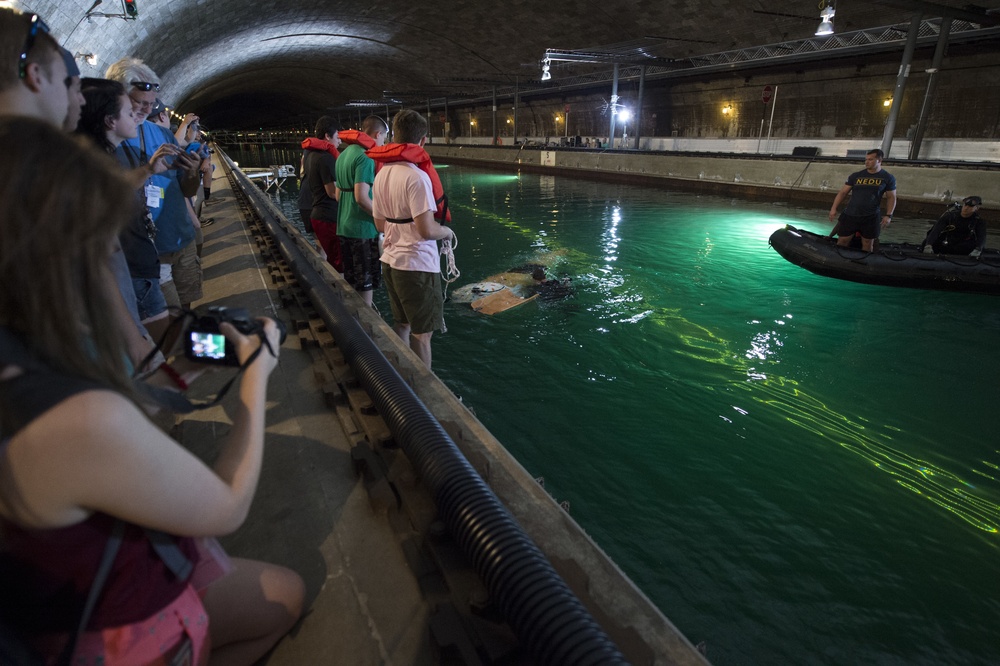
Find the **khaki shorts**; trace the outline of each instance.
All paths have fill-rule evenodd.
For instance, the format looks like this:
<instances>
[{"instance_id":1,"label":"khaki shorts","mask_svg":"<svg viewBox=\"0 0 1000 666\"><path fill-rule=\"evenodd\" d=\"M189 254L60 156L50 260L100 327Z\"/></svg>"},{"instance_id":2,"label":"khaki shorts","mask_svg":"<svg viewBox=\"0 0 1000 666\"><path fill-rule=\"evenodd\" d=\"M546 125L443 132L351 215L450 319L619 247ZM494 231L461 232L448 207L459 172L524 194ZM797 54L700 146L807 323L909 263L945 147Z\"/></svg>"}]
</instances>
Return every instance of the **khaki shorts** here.
<instances>
[{"instance_id":1,"label":"khaki shorts","mask_svg":"<svg viewBox=\"0 0 1000 666\"><path fill-rule=\"evenodd\" d=\"M410 324L412 333L421 334L443 329L443 297L440 274L416 271L405 271L392 268L382 262L382 276L386 286L394 321L398 325Z\"/></svg>"},{"instance_id":2,"label":"khaki shorts","mask_svg":"<svg viewBox=\"0 0 1000 666\"><path fill-rule=\"evenodd\" d=\"M203 298L202 285L202 275L201 260L197 255L195 244L192 242L179 251L160 256L160 263L169 263L172 268L173 281L181 304L190 304Z\"/></svg>"}]
</instances>

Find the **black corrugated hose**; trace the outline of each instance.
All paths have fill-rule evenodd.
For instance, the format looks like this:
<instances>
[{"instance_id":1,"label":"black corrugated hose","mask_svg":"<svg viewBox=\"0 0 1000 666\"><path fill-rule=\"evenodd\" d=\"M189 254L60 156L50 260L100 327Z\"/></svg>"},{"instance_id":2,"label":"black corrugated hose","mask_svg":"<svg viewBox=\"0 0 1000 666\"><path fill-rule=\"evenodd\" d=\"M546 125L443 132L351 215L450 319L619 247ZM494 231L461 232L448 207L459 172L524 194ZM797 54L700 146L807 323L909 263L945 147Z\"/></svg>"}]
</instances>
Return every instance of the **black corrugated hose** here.
<instances>
[{"instance_id":1,"label":"black corrugated hose","mask_svg":"<svg viewBox=\"0 0 1000 666\"><path fill-rule=\"evenodd\" d=\"M459 450L451 438L371 340L317 270L313 268L284 229L273 221L273 214L250 193L258 188L241 177L239 182L276 240L281 252L327 326L364 389L368 392L391 432L431 492L444 522L488 589L491 596L524 647L538 664L555 665L627 664L625 658L541 552Z\"/></svg>"}]
</instances>

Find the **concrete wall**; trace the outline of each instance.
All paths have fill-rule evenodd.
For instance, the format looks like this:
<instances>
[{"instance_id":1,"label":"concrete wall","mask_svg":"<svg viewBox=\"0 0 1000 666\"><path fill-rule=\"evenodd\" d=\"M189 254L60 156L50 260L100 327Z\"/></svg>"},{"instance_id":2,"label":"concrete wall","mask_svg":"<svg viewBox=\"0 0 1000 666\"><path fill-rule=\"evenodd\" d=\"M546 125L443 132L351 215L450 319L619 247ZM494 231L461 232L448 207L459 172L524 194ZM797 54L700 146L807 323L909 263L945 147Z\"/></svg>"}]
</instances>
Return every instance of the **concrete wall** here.
<instances>
[{"instance_id":1,"label":"concrete wall","mask_svg":"<svg viewBox=\"0 0 1000 666\"><path fill-rule=\"evenodd\" d=\"M791 156L796 147L814 147L819 149L819 156L847 157L848 151L867 150L882 144L881 136L829 139L816 137L796 138L767 138L765 129L765 137L730 138L640 137L639 150L660 151L727 153L758 155ZM982 140L929 138L922 141L921 160L988 162L1000 163L1000 140ZM567 144L567 138L560 136L521 136L517 141L527 141L530 145L558 147ZM446 145L488 146L492 144L492 137L457 137L448 141ZM911 142L907 139L894 139L889 157L906 158ZM607 137L581 136L595 147L599 141L606 145ZM513 138L501 137L502 145L507 146L513 145ZM443 137L435 137L432 142L439 145L446 142ZM615 148L620 149L622 145L620 135L615 141ZM634 137L629 137L628 148L634 148Z\"/></svg>"},{"instance_id":2,"label":"concrete wall","mask_svg":"<svg viewBox=\"0 0 1000 666\"><path fill-rule=\"evenodd\" d=\"M427 147L436 162L466 162L510 170L527 169L676 188L715 192L778 201L805 201L828 206L850 172L863 168L863 158L831 161L792 158L788 159L688 154L684 155L649 152L613 152L593 150L463 146L434 144ZM897 165L887 162L885 168L898 179L899 212L937 216L943 209L944 204L970 194L980 194L986 209L996 209L1000 204L1000 166L944 166L940 167Z\"/></svg>"},{"instance_id":3,"label":"concrete wall","mask_svg":"<svg viewBox=\"0 0 1000 666\"><path fill-rule=\"evenodd\" d=\"M889 110L883 103L894 95L902 55L898 52L742 71L710 73L684 79L646 80L639 122L627 124L628 135L644 137L640 148L654 150L686 150L687 141L718 140L735 144L734 152L756 153L758 136L772 137L772 145L760 151L790 154L792 146L821 146L825 154L844 155L846 143L852 148L880 146ZM936 88L928 107L920 159L1000 160L1000 54L969 45L951 45L936 78ZM514 97L498 98L496 116L497 132L507 144L525 137L543 143L565 136L602 137L606 143L610 124L607 109L611 88L610 82L582 91L523 90L515 108ZM903 94L892 102L899 112L893 137L892 156L905 157L920 116L930 81L931 49L918 50L910 67ZM452 142L490 141L494 124L492 104L484 102L461 104L452 101L447 114ZM636 79L622 79L619 84L620 104L637 114L639 93ZM439 109L431 114L431 135L444 139L444 111ZM765 106L761 95L766 84L774 90L772 101ZM992 147L982 152L975 144L982 140ZM620 140L623 128L618 122L615 137ZM694 150L730 150L726 148L690 148Z\"/></svg>"}]
</instances>

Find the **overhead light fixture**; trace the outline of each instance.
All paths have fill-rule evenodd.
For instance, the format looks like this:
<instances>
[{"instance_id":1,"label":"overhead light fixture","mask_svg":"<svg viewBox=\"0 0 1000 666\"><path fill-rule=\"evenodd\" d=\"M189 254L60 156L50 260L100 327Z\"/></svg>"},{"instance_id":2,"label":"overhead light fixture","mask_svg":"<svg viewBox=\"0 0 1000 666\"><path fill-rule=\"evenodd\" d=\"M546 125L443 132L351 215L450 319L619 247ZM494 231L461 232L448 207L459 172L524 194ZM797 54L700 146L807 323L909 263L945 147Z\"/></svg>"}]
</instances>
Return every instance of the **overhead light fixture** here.
<instances>
[{"instance_id":1,"label":"overhead light fixture","mask_svg":"<svg viewBox=\"0 0 1000 666\"><path fill-rule=\"evenodd\" d=\"M541 79L541 81L546 81L551 80L550 65L550 60L547 58L543 60Z\"/></svg>"},{"instance_id":2,"label":"overhead light fixture","mask_svg":"<svg viewBox=\"0 0 1000 666\"><path fill-rule=\"evenodd\" d=\"M832 0L827 0L820 12L821 22L815 33L816 36L824 36L834 34L834 28L832 20L835 15L835 9L832 3Z\"/></svg>"}]
</instances>

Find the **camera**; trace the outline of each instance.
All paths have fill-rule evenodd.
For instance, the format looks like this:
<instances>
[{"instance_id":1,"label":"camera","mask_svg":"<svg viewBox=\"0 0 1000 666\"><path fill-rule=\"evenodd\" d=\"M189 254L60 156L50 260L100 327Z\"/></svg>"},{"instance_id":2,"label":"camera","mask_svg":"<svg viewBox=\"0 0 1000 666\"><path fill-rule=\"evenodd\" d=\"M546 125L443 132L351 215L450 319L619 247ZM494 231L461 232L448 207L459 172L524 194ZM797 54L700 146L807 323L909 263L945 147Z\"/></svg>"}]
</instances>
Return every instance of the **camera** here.
<instances>
[{"instance_id":1,"label":"camera","mask_svg":"<svg viewBox=\"0 0 1000 666\"><path fill-rule=\"evenodd\" d=\"M185 356L192 361L217 365L240 366L233 346L219 330L219 325L225 322L231 324L241 333L245 335L255 334L263 336L263 325L258 321L250 317L248 311L242 308L228 308L221 306L212 306L195 312L192 321L184 333ZM279 344L284 343L286 336L286 329L282 321L274 319L280 334Z\"/></svg>"}]
</instances>

